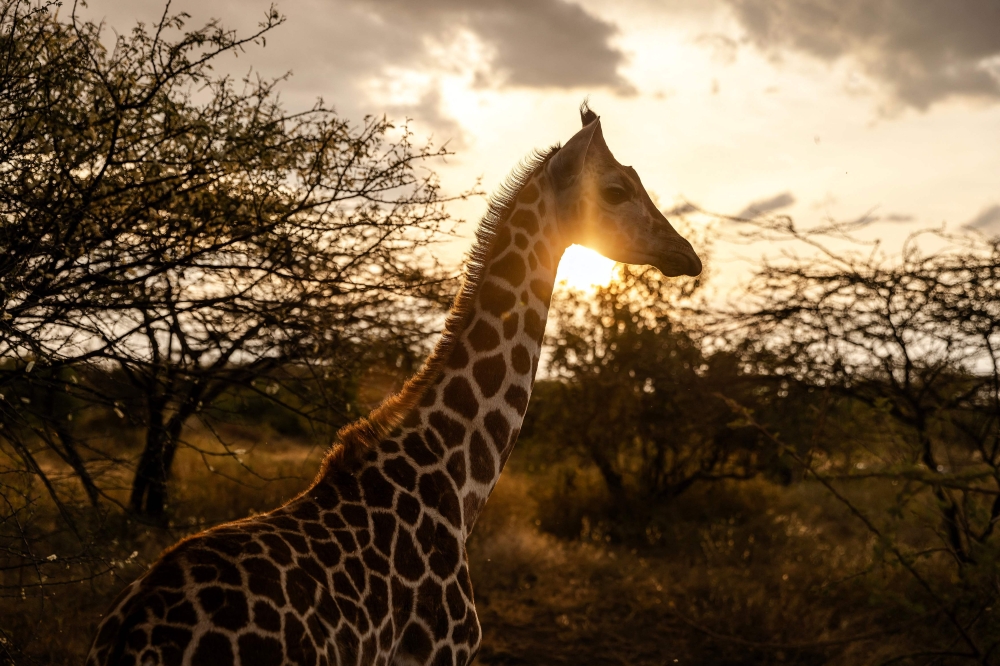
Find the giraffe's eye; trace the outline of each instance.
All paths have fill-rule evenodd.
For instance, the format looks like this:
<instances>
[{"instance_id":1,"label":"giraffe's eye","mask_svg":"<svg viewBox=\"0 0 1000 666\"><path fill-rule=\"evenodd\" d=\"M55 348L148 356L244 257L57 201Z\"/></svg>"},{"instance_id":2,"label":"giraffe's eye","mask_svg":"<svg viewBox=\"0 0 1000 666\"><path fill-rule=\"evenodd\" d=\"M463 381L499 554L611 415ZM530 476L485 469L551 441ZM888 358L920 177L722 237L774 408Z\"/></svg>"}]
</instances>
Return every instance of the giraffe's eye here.
<instances>
[{"instance_id":1,"label":"giraffe's eye","mask_svg":"<svg viewBox=\"0 0 1000 666\"><path fill-rule=\"evenodd\" d=\"M608 203L614 205L620 204L629 199L628 193L623 187L614 185L601 189L601 197Z\"/></svg>"}]
</instances>

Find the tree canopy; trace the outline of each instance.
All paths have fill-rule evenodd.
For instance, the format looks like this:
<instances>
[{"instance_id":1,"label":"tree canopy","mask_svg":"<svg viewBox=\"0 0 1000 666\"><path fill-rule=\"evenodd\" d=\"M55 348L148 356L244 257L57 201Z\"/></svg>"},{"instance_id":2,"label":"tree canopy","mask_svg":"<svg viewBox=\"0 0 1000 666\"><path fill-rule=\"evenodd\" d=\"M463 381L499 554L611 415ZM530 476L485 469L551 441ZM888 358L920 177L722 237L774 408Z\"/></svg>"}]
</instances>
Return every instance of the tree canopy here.
<instances>
[{"instance_id":1,"label":"tree canopy","mask_svg":"<svg viewBox=\"0 0 1000 666\"><path fill-rule=\"evenodd\" d=\"M0 281L0 394L0 424L25 468L44 479L36 453L51 450L70 463L94 503L101 492L88 471L88 459L120 457L95 448L83 453L67 419L84 406L102 406L147 431L129 500L133 511L162 516L172 457L187 420L206 413L224 392L237 385L279 401L288 394L263 393L251 380L285 373L297 410L319 420L346 418L344 397L323 390L353 374L357 359L375 344L407 347L423 335L427 319L413 303L433 298L441 273L424 249L449 224L443 196L430 162L446 151L415 142L410 130L383 117L367 117L357 126L320 101L308 110L288 112L279 101L280 82L248 76L240 82L214 72L222 57L259 45L284 19L270 10L256 33L244 37L213 22L190 31L184 14L165 14L155 26L138 25L105 48L101 26L19 0L0 4ZM40 392L64 396L58 402L32 400Z\"/></svg>"}]
</instances>

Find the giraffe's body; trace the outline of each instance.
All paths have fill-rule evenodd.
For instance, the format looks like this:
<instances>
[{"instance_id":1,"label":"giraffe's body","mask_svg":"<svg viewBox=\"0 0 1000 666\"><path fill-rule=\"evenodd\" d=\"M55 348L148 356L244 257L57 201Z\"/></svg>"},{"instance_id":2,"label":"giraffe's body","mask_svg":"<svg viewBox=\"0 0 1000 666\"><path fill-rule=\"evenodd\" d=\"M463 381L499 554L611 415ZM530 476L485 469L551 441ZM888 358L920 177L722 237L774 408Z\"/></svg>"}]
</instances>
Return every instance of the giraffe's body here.
<instances>
[{"instance_id":1,"label":"giraffe's body","mask_svg":"<svg viewBox=\"0 0 1000 666\"><path fill-rule=\"evenodd\" d=\"M173 547L143 576L124 590L99 628L87 666L121 665L420 664L467 664L476 653L481 637L465 555L465 542L517 439L536 371L549 302L559 258L570 243L580 241L635 263L652 263L671 274L698 274L701 265L691 248L655 210L631 169L617 165L600 136L599 120L587 110L584 128L566 146L539 157L513 177L482 223L462 293L458 296L443 339L420 374L368 419L345 429L315 483L303 494L273 512L208 530ZM613 212L625 204L617 190L624 190L639 212Z\"/></svg>"}]
</instances>

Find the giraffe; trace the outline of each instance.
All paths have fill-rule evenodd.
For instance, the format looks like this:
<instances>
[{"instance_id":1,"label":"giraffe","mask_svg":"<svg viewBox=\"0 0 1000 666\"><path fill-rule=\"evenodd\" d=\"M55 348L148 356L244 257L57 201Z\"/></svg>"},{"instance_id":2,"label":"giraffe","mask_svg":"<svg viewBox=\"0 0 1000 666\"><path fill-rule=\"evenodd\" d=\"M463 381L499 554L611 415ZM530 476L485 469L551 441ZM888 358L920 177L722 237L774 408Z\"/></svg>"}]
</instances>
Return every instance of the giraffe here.
<instances>
[{"instance_id":1,"label":"giraffe","mask_svg":"<svg viewBox=\"0 0 1000 666\"><path fill-rule=\"evenodd\" d=\"M599 117L585 104L580 108L583 127L564 146L533 154L512 173L491 201L468 258L465 279L449 315L440 341L420 371L366 418L342 428L314 483L302 494L269 513L219 526L179 542L119 595L100 624L87 661L88 666L332 664L345 665L465 665L476 655L481 637L464 545L516 442L537 370L544 328L559 259L572 242L587 245L620 262L652 265L668 276L700 274L701 260L652 203L633 168L619 165L605 143Z\"/></svg>"}]
</instances>

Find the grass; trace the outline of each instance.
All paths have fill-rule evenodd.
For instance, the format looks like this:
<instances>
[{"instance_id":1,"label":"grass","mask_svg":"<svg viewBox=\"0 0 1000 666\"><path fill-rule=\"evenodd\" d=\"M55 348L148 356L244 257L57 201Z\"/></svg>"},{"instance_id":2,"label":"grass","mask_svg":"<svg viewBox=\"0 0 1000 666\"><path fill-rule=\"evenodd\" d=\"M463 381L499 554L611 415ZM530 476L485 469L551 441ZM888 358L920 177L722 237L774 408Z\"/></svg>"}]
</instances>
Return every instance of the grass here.
<instances>
[{"instance_id":1,"label":"grass","mask_svg":"<svg viewBox=\"0 0 1000 666\"><path fill-rule=\"evenodd\" d=\"M42 488L26 484L4 495L33 497L34 502L20 508L18 516L27 538L21 544L5 540L6 547L21 551L29 548L40 568L11 568L21 559L0 554L0 639L18 651L16 661L31 664L79 664L86 653L100 618L116 594L158 558L162 551L183 537L207 527L273 508L294 496L312 480L324 450L268 433L259 445L253 445L250 433L234 430L223 434L235 455L227 454L217 440L206 433L188 432L184 437L193 447L179 449L174 466L168 509L172 519L167 527L138 523L109 506L97 516L84 511L76 518L77 531L84 537L80 540L64 529L56 529L55 510ZM126 504L129 476L120 470L102 476L102 487L108 489L108 503ZM43 460L50 472L56 466ZM45 558L58 552L59 556L51 561Z\"/></svg>"},{"instance_id":2,"label":"grass","mask_svg":"<svg viewBox=\"0 0 1000 666\"><path fill-rule=\"evenodd\" d=\"M847 548L843 538L865 541L860 533L845 535L837 515L824 515L814 500L815 488L782 489L759 481L685 496L655 546L631 547L609 543L599 530L572 541L539 532L538 505L530 499L536 480L516 473L501 480L468 546L485 641L479 661L484 664L668 664L672 663L765 664L867 663L879 651L874 642L829 644L831 640L870 632L881 612L867 607L865 592L849 581L838 583L833 577L871 567L870 548ZM802 506L814 509L803 516Z\"/></svg>"},{"instance_id":3,"label":"grass","mask_svg":"<svg viewBox=\"0 0 1000 666\"><path fill-rule=\"evenodd\" d=\"M780 486L761 480L696 487L669 507L655 512L642 540L621 540L619 527L586 513L600 503L600 484L579 480L574 494L558 490L557 470L533 471L517 462L516 451L467 544L484 640L478 664L854 664L879 663L933 638L940 622L905 571L880 559L878 545L842 505L814 482ZM294 495L313 479L322 449L271 435L256 448L247 444L253 433L233 431L225 435L235 455L225 455L219 444L201 433L187 436L207 453L183 449L176 460L171 507L172 525L166 528L137 524L113 510L99 523L104 542L95 545L108 571L86 582L37 588L28 572L3 571L0 622L8 641L23 647L26 661L50 664L79 663L102 613L116 593L178 538L209 525L270 509ZM94 570L58 560L47 563L50 580L79 578ZM853 486L852 500L873 508L883 500L879 486ZM62 553L74 552L71 537L57 532L36 546ZM39 535L53 522L51 508L39 503L32 517ZM122 478L116 492L123 501L126 484ZM18 575L26 590L19 594Z\"/></svg>"}]
</instances>

